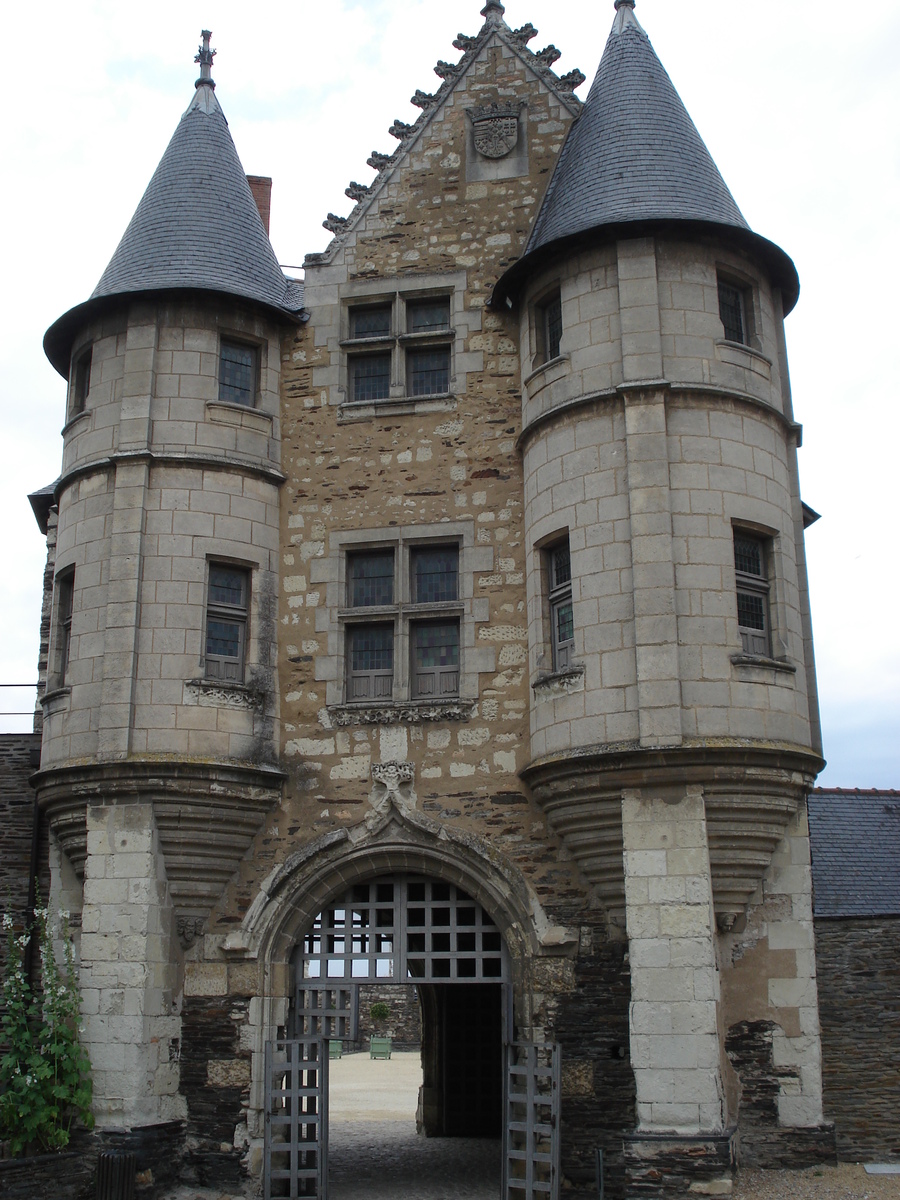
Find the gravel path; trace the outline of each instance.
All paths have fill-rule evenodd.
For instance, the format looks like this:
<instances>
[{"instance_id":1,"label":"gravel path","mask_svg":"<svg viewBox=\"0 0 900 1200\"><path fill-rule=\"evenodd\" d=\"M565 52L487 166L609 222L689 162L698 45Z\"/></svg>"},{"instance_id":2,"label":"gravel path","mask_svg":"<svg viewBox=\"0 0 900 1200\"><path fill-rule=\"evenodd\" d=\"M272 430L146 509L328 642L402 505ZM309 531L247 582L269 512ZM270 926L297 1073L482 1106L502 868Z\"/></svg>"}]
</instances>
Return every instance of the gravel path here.
<instances>
[{"instance_id":1,"label":"gravel path","mask_svg":"<svg viewBox=\"0 0 900 1200\"><path fill-rule=\"evenodd\" d=\"M742 1170L736 1179L732 1200L900 1200L900 1174L884 1175L867 1173L862 1165L845 1163L835 1167L812 1168L802 1171L784 1171Z\"/></svg>"}]
</instances>

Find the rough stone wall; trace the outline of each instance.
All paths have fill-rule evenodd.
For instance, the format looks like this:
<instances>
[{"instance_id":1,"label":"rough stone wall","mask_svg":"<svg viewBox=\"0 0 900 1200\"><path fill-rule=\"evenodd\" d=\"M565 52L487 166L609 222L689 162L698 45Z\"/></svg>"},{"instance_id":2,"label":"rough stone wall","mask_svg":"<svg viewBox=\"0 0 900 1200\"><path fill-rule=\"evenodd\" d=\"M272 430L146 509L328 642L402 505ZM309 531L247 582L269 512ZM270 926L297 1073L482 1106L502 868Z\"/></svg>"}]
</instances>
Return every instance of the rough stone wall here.
<instances>
[{"instance_id":1,"label":"rough stone wall","mask_svg":"<svg viewBox=\"0 0 900 1200\"><path fill-rule=\"evenodd\" d=\"M34 812L34 793L28 781L37 768L40 749L40 734L0 734L0 895L3 911L9 911L17 927L21 928L26 918L31 861ZM5 939L0 945L0 955L5 956Z\"/></svg>"},{"instance_id":2,"label":"rough stone wall","mask_svg":"<svg viewBox=\"0 0 900 1200\"><path fill-rule=\"evenodd\" d=\"M289 773L283 810L259 839L221 913L222 927L252 899L260 878L305 840L360 822L368 811L373 763L400 761L414 763L413 807L489 840L522 867L543 899L581 886L568 865L558 863L555 844L515 776L527 757L529 688L524 607L524 544L521 466L515 443L520 424L515 322L484 310L492 280L520 252L569 120L569 112L518 58L500 44L487 47L373 200L362 219L326 260L308 265L305 290L312 320L284 346L283 461L288 480L283 490L279 667L282 699L283 762ZM416 539L452 539L460 546L461 704L432 714L408 714L407 660L398 652L394 711L371 720L342 710L345 669L343 619L347 547L392 543L403 562ZM396 294L410 288L450 295L454 322L451 394L433 405L408 401L363 414L347 409L345 353L349 301ZM466 181L470 107L512 93L527 100L528 171L513 178Z\"/></svg>"},{"instance_id":3,"label":"rough stone wall","mask_svg":"<svg viewBox=\"0 0 900 1200\"><path fill-rule=\"evenodd\" d=\"M900 1074L896 1068L900 1055L900 916L815 920L820 1020L822 1035L825 1117L835 1123L839 1158L854 1161L900 1161Z\"/></svg>"},{"instance_id":4,"label":"rough stone wall","mask_svg":"<svg viewBox=\"0 0 900 1200\"><path fill-rule=\"evenodd\" d=\"M416 988L408 985L391 985L370 984L359 987L359 1040L364 1048L371 1034L386 1034L392 1036L394 1043L406 1046L419 1046L422 1040L422 1020L421 1009ZM374 1023L370 1015L370 1007L377 1002L387 1003L391 1014L385 1022Z\"/></svg>"}]
</instances>

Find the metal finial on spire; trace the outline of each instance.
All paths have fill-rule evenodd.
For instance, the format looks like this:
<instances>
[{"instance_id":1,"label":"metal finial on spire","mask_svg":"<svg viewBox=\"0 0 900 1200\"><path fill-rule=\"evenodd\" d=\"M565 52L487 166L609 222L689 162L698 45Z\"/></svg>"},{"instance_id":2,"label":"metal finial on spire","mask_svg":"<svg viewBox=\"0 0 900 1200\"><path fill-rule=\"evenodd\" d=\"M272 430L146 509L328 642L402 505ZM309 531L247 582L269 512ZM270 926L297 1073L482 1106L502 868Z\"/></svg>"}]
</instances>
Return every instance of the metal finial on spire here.
<instances>
[{"instance_id":1,"label":"metal finial on spire","mask_svg":"<svg viewBox=\"0 0 900 1200\"><path fill-rule=\"evenodd\" d=\"M201 70L200 78L195 82L195 87L208 86L215 90L215 85L211 75L212 63L217 50L210 49L211 30L201 30L202 42L195 57L194 62L200 64Z\"/></svg>"},{"instance_id":2,"label":"metal finial on spire","mask_svg":"<svg viewBox=\"0 0 900 1200\"><path fill-rule=\"evenodd\" d=\"M635 7L635 0L615 0L614 6L617 12L623 6L631 8L633 10Z\"/></svg>"},{"instance_id":3,"label":"metal finial on spire","mask_svg":"<svg viewBox=\"0 0 900 1200\"><path fill-rule=\"evenodd\" d=\"M481 15L489 22L493 24L499 24L503 17L505 12L504 5L498 0L486 0L485 6L481 11Z\"/></svg>"}]
</instances>

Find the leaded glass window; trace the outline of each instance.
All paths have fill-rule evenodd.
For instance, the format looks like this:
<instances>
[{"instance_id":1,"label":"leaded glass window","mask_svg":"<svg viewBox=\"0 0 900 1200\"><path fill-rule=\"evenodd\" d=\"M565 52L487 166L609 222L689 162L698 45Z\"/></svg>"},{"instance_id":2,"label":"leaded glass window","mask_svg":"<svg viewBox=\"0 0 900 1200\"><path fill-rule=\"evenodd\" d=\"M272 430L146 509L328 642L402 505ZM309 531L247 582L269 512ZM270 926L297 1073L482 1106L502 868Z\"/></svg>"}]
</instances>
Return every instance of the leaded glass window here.
<instances>
[{"instance_id":1,"label":"leaded glass window","mask_svg":"<svg viewBox=\"0 0 900 1200\"><path fill-rule=\"evenodd\" d=\"M348 676L348 699L352 701L368 701L390 699L392 694L393 677L394 629L390 624L352 626L349 631Z\"/></svg>"},{"instance_id":2,"label":"leaded glass window","mask_svg":"<svg viewBox=\"0 0 900 1200\"><path fill-rule=\"evenodd\" d=\"M458 600L458 561L459 553L456 545L415 550L412 555L414 589L413 598L415 603L435 603Z\"/></svg>"},{"instance_id":3,"label":"leaded glass window","mask_svg":"<svg viewBox=\"0 0 900 1200\"><path fill-rule=\"evenodd\" d=\"M574 647L574 616L572 599L571 564L569 544L567 539L551 547L547 553L547 565L549 577L549 598L551 633L552 666L554 670L565 670L570 666Z\"/></svg>"},{"instance_id":4,"label":"leaded glass window","mask_svg":"<svg viewBox=\"0 0 900 1200\"><path fill-rule=\"evenodd\" d=\"M429 300L411 302L407 304L407 325L409 333L421 333L446 330L450 326L450 306L448 297Z\"/></svg>"},{"instance_id":5,"label":"leaded glass window","mask_svg":"<svg viewBox=\"0 0 900 1200\"><path fill-rule=\"evenodd\" d=\"M725 338L730 341L741 343L746 343L746 322L745 299L742 289L719 278L718 285L719 313L723 325Z\"/></svg>"},{"instance_id":6,"label":"leaded glass window","mask_svg":"<svg viewBox=\"0 0 900 1200\"><path fill-rule=\"evenodd\" d=\"M371 338L385 338L391 336L391 305L381 305L379 306L352 309L350 315L350 335L352 339Z\"/></svg>"},{"instance_id":7,"label":"leaded glass window","mask_svg":"<svg viewBox=\"0 0 900 1200\"><path fill-rule=\"evenodd\" d=\"M349 557L349 606L354 607L381 606L394 604L394 554L391 549L366 553L355 553Z\"/></svg>"},{"instance_id":8,"label":"leaded glass window","mask_svg":"<svg viewBox=\"0 0 900 1200\"><path fill-rule=\"evenodd\" d=\"M390 392L391 360L390 353L357 356L351 359L350 366L351 389L352 399L357 402L362 402L389 398Z\"/></svg>"},{"instance_id":9,"label":"leaded glass window","mask_svg":"<svg viewBox=\"0 0 900 1200\"><path fill-rule=\"evenodd\" d=\"M244 676L245 654L248 613L249 572L241 568L212 563L209 569L205 654L205 677L232 682L241 682Z\"/></svg>"},{"instance_id":10,"label":"leaded glass window","mask_svg":"<svg viewBox=\"0 0 900 1200\"><path fill-rule=\"evenodd\" d=\"M416 622L412 628L413 661L412 666L412 684L414 697L420 698L431 697L437 699L458 694L459 684L459 622L455 620L447 622Z\"/></svg>"},{"instance_id":11,"label":"leaded glass window","mask_svg":"<svg viewBox=\"0 0 900 1200\"><path fill-rule=\"evenodd\" d=\"M744 653L765 656L771 655L771 643L769 615L769 583L767 570L768 540L753 535L741 530L734 530L734 553L737 601L738 623Z\"/></svg>"},{"instance_id":12,"label":"leaded glass window","mask_svg":"<svg viewBox=\"0 0 900 1200\"><path fill-rule=\"evenodd\" d=\"M222 340L220 347L219 378L219 401L238 404L250 407L255 406L257 391L258 361L258 349L252 345Z\"/></svg>"},{"instance_id":13,"label":"leaded glass window","mask_svg":"<svg viewBox=\"0 0 900 1200\"><path fill-rule=\"evenodd\" d=\"M443 395L449 392L450 376L450 348L446 346L432 348L409 350L407 360L407 391L410 396Z\"/></svg>"}]
</instances>

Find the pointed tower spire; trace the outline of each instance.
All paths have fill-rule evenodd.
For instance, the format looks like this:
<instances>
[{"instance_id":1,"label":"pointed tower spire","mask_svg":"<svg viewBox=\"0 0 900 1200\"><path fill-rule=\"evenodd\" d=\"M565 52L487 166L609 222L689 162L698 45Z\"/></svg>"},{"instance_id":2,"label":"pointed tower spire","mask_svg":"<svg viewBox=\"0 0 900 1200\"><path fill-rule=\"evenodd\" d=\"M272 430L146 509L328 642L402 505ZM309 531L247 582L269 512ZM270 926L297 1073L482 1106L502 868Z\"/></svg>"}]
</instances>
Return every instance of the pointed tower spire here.
<instances>
[{"instance_id":1,"label":"pointed tower spire","mask_svg":"<svg viewBox=\"0 0 900 1200\"><path fill-rule=\"evenodd\" d=\"M210 48L211 30L201 30L202 43L198 48L198 52L193 61L201 65L201 73L199 79L195 82L195 87L207 86L215 90L215 83L210 75L216 50Z\"/></svg>"},{"instance_id":2,"label":"pointed tower spire","mask_svg":"<svg viewBox=\"0 0 900 1200\"><path fill-rule=\"evenodd\" d=\"M511 281L522 276L533 256L553 244L635 222L659 227L679 222L729 228L731 239L753 244L772 260L776 277L781 277L788 311L800 290L794 265L785 253L751 231L634 12L634 0L615 0L616 12L611 31L589 95L563 146L523 256L498 283L497 298L508 294Z\"/></svg>"},{"instance_id":3,"label":"pointed tower spire","mask_svg":"<svg viewBox=\"0 0 900 1200\"><path fill-rule=\"evenodd\" d=\"M58 319L45 335L45 350L56 369L67 375L72 341L76 328L93 313L127 296L160 291L196 290L246 299L290 318L301 306L295 289L280 269L215 92L211 73L214 51L209 48L210 32L205 30L196 60L202 69L194 94L113 256L89 300Z\"/></svg>"}]
</instances>

